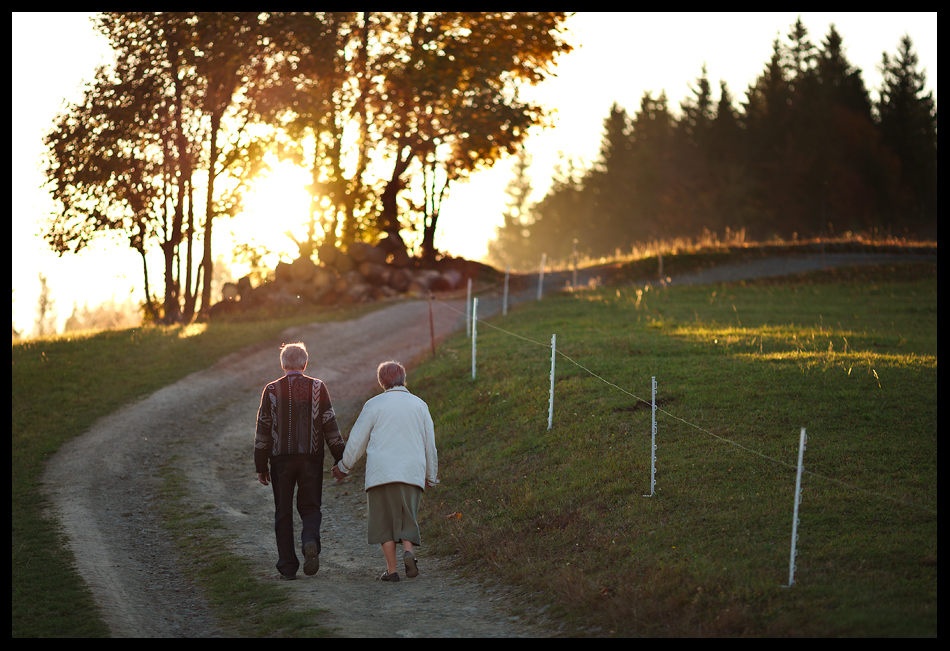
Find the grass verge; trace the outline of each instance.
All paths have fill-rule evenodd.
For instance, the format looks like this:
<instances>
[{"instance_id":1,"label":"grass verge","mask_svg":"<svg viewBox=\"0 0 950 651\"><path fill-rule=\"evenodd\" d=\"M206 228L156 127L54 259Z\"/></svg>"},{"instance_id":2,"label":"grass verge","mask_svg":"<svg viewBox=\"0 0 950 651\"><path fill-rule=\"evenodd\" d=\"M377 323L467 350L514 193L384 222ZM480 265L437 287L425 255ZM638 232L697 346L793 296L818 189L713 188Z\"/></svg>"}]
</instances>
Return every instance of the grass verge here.
<instances>
[{"instance_id":1,"label":"grass verge","mask_svg":"<svg viewBox=\"0 0 950 651\"><path fill-rule=\"evenodd\" d=\"M937 288L936 263L848 268L768 282L643 291L635 286L601 288L530 303L489 323L531 341L479 326L477 379L471 380L471 343L461 335L443 343L437 358L412 371L411 388L431 405L439 443L442 484L424 503L424 534L434 553L456 555L461 568L517 586L569 635L673 636L937 636ZM795 586L786 589L799 428L808 430ZM650 408L631 394L649 400L651 375L658 381L657 493L650 499ZM558 351L630 393L616 390L562 356L557 359L553 429L547 431L551 333L557 333ZM782 462L777 463L716 438L711 433Z\"/></svg>"},{"instance_id":2,"label":"grass verge","mask_svg":"<svg viewBox=\"0 0 950 651\"><path fill-rule=\"evenodd\" d=\"M133 401L193 373L246 346L270 340L288 327L316 321L355 318L371 308L356 307L297 315L272 321L242 322L216 322L205 325L141 328L82 334L13 343L12 348L12 624L13 637L103 637L109 634L87 587L74 569L74 560L55 521L43 515L49 502L39 489L45 462L62 444L88 430L96 420ZM98 390L76 390L83 387L98 387Z\"/></svg>"},{"instance_id":3,"label":"grass verge","mask_svg":"<svg viewBox=\"0 0 950 651\"><path fill-rule=\"evenodd\" d=\"M294 637L333 637L331 630L314 624L325 611L316 608L304 611L285 608L290 600L277 583L255 580L249 562L227 550L226 538L215 534L219 530L225 530L225 526L205 509L192 503L185 488L186 480L183 473L175 469L174 462L178 455L171 455L161 469L163 526L170 530L189 574L197 578L209 604L225 625L243 637Z\"/></svg>"}]
</instances>

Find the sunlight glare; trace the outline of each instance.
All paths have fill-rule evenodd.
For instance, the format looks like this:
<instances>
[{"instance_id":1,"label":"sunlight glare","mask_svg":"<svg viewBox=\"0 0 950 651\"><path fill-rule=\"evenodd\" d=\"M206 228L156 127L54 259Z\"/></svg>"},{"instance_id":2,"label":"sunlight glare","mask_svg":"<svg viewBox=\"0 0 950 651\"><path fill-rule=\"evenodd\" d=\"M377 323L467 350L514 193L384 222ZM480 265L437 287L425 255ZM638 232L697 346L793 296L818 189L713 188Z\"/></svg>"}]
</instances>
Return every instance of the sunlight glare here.
<instances>
[{"instance_id":1,"label":"sunlight glare","mask_svg":"<svg viewBox=\"0 0 950 651\"><path fill-rule=\"evenodd\" d=\"M202 334L207 330L207 323L194 323L181 326L173 326L180 329L178 333L178 338L183 339L188 338Z\"/></svg>"},{"instance_id":2,"label":"sunlight glare","mask_svg":"<svg viewBox=\"0 0 950 651\"><path fill-rule=\"evenodd\" d=\"M297 257L297 247L285 233L289 231L299 240L306 238L309 215L310 196L306 188L311 182L310 174L307 170L288 161L278 163L270 160L272 171L256 180L245 198L245 210L231 221L231 229L235 244L262 245L275 254L283 254L293 258Z\"/></svg>"}]
</instances>

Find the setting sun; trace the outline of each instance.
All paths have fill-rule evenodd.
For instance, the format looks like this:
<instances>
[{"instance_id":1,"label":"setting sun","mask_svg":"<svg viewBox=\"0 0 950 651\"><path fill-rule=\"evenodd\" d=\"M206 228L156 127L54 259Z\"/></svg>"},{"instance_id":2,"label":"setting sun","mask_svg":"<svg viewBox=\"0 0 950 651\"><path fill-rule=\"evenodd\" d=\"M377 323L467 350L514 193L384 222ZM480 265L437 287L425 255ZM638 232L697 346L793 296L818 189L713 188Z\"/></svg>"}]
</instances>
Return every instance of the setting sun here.
<instances>
[{"instance_id":1,"label":"setting sun","mask_svg":"<svg viewBox=\"0 0 950 651\"><path fill-rule=\"evenodd\" d=\"M253 183L252 189L246 194L244 211L233 219L229 224L234 244L263 245L274 254L296 257L298 248L286 234L289 230L299 241L306 237L310 198L306 187L311 181L309 171L288 161L278 163L270 160L272 171L263 175ZM274 258L271 264L277 264Z\"/></svg>"}]
</instances>

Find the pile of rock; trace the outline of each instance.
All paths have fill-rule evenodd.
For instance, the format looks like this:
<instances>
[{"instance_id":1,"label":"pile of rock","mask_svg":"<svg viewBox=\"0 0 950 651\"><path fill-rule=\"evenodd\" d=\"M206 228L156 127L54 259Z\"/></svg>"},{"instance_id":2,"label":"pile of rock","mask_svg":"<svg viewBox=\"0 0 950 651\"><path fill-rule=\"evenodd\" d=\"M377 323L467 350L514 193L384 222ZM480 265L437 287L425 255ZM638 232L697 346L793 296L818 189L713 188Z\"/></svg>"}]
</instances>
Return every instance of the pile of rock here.
<instances>
[{"instance_id":1,"label":"pile of rock","mask_svg":"<svg viewBox=\"0 0 950 651\"><path fill-rule=\"evenodd\" d=\"M375 246L360 242L352 244L346 252L330 247L321 247L318 254L322 264L318 265L309 257L301 257L291 263L279 262L276 268L274 280L252 289L249 277L242 278L239 282L225 284L222 294L222 302L212 306L210 316L224 312L305 303L324 305L346 304L392 298L402 295L426 296L429 291L438 292L464 288L466 281L489 267L460 258L443 258L431 269L420 268L418 261L408 256L403 248L386 247L385 241Z\"/></svg>"}]
</instances>

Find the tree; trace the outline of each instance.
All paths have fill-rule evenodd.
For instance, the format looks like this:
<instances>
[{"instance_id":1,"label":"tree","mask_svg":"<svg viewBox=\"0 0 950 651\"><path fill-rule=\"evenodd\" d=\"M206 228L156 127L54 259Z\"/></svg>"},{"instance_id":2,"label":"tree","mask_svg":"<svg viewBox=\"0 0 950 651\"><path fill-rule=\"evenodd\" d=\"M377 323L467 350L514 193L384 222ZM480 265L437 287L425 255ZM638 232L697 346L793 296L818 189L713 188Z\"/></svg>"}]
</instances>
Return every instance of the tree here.
<instances>
[{"instance_id":1,"label":"tree","mask_svg":"<svg viewBox=\"0 0 950 651\"><path fill-rule=\"evenodd\" d=\"M241 189L261 168L261 161L268 144L267 137L250 137L249 126L256 118L253 92L266 74L256 14L219 15L215 14L130 12L101 15L96 25L117 52L114 64L100 69L80 103L66 107L45 139L49 151L46 180L62 209L48 221L44 232L51 246L61 254L82 249L98 233L110 230L122 232L142 257L147 313L168 323L193 317L198 289L201 285L202 305L207 308L211 299L211 241L213 218L218 215L232 215L241 208ZM164 303L161 316L151 300L146 251L156 240L164 253L165 275ZM203 236L204 257L192 286L193 246L197 232L194 195L196 174L206 177L205 221ZM229 180L221 188L214 185L225 173Z\"/></svg>"},{"instance_id":2,"label":"tree","mask_svg":"<svg viewBox=\"0 0 950 651\"><path fill-rule=\"evenodd\" d=\"M904 229L936 233L936 105L925 87L909 37L902 39L897 57L884 56L885 81L875 121L861 71L847 60L843 39L832 24L819 46L813 44L801 19L797 19L784 39L775 38L771 55L737 111L726 83L722 82L715 109L704 67L674 119L668 110L665 95L644 94L631 122L621 107L613 105L604 123L604 139L597 160L581 174L557 172L548 193L532 210L530 249L566 255L564 244L578 231L592 255L609 255L615 249L656 237L695 235L702 229L741 228L755 237L827 234L833 224L841 230Z\"/></svg>"},{"instance_id":3,"label":"tree","mask_svg":"<svg viewBox=\"0 0 950 651\"><path fill-rule=\"evenodd\" d=\"M545 196L532 209L533 220L528 227L528 240L531 246L525 262L533 266L539 261L542 253L547 255L548 261L568 261L572 253L574 240L582 241L590 223L596 218L596 209L592 200L592 191L588 189L589 170L579 167L571 156L560 153L560 161L555 167L551 187Z\"/></svg>"},{"instance_id":4,"label":"tree","mask_svg":"<svg viewBox=\"0 0 950 651\"><path fill-rule=\"evenodd\" d=\"M258 12L216 13L201 13L195 27L197 54L195 65L196 73L204 87L200 97L200 106L209 121L206 201L203 240L203 254L201 264L204 276L201 295L203 308L210 308L213 267L211 241L214 218L221 214L235 214L240 199L229 209L217 206L214 189L217 178L236 162L242 159L250 164L245 178L252 178L260 168L259 162L264 149L244 140L247 126L256 117L253 106L253 93L248 87L259 82L266 69ZM227 135L223 125L225 114L233 107L238 114L233 116L238 125L229 150L218 139ZM244 157L239 154L242 145L258 152L256 156ZM245 92L238 106L233 106L242 88Z\"/></svg>"},{"instance_id":5,"label":"tree","mask_svg":"<svg viewBox=\"0 0 950 651\"><path fill-rule=\"evenodd\" d=\"M121 303L117 303L114 296L90 309L87 301L80 309L77 301L74 301L72 313L64 323L63 328L64 333L74 331L112 329L136 327L141 323L141 316L136 306L133 302L131 296Z\"/></svg>"},{"instance_id":6,"label":"tree","mask_svg":"<svg viewBox=\"0 0 950 651\"><path fill-rule=\"evenodd\" d=\"M22 336L22 332L16 328L16 322L12 320L12 338L14 341L19 340ZM15 303L15 297L13 297L12 302ZM12 291L15 293L15 287Z\"/></svg>"},{"instance_id":7,"label":"tree","mask_svg":"<svg viewBox=\"0 0 950 651\"><path fill-rule=\"evenodd\" d=\"M533 190L530 176L528 172L533 159L523 146L517 154L512 170L512 177L506 186L505 193L509 199L506 205L506 210L503 214L503 223L495 228L495 240L488 242L488 257L499 266L520 266L535 255L529 252L528 230L530 215L530 196Z\"/></svg>"},{"instance_id":8,"label":"tree","mask_svg":"<svg viewBox=\"0 0 950 651\"><path fill-rule=\"evenodd\" d=\"M56 331L57 314L55 308L55 300L50 298L50 289L48 285L47 278L43 273L39 273L40 288L40 293L37 300L36 313L36 317L32 331L33 338L40 338L55 335Z\"/></svg>"},{"instance_id":9,"label":"tree","mask_svg":"<svg viewBox=\"0 0 950 651\"><path fill-rule=\"evenodd\" d=\"M314 200L324 205L322 246L346 246L359 239L370 240L383 233L390 245L406 247L401 234L414 224L400 216L406 205L420 227L424 257L431 261L435 255L434 237L448 185L516 150L530 126L543 122L544 111L518 100L518 88L544 79L557 55L571 49L557 33L566 15L557 13L416 12L362 13L324 12L268 15L266 32L273 43L278 77L267 98L269 119L299 145L308 138L315 142L312 168Z\"/></svg>"},{"instance_id":10,"label":"tree","mask_svg":"<svg viewBox=\"0 0 950 651\"><path fill-rule=\"evenodd\" d=\"M864 230L882 227L887 212L895 197L893 158L881 148L879 134L872 120L870 99L860 70L851 64L846 57L843 40L834 25L830 25L816 56L815 83L812 109L818 117L813 136L817 153L817 174L822 182L818 199L819 233L826 234L831 226L836 225L843 230Z\"/></svg>"},{"instance_id":11,"label":"tree","mask_svg":"<svg viewBox=\"0 0 950 651\"><path fill-rule=\"evenodd\" d=\"M154 310L148 291L147 265L145 261L146 241L155 236L156 227L153 217L161 201L160 188L161 166L155 155L162 128L148 129L155 121L154 104L159 101L154 76L124 60L113 70L99 67L94 80L79 103L71 106L57 117L53 129L43 137L48 152L45 162L46 186L62 208L44 224L44 236L51 248L61 255L67 252L80 252L100 232L121 231L128 237L131 247L138 251L143 261L147 305Z\"/></svg>"},{"instance_id":12,"label":"tree","mask_svg":"<svg viewBox=\"0 0 950 651\"><path fill-rule=\"evenodd\" d=\"M880 70L884 78L877 107L882 142L896 154L900 162L901 182L907 189L909 198L900 214L893 215L895 225L907 227L916 225L936 234L937 188L937 118L936 103L932 93L925 91L926 79L924 70L918 70L918 58L909 35L904 35L899 41L897 54L894 58L883 52Z\"/></svg>"},{"instance_id":13,"label":"tree","mask_svg":"<svg viewBox=\"0 0 950 651\"><path fill-rule=\"evenodd\" d=\"M370 59L369 40L384 41L381 27L368 13L342 12L319 12L314 13L274 13L268 18L266 32L275 53L273 60L275 76L271 85L261 96L261 111L267 121L282 128L303 158L305 141L313 141L310 157L311 199L307 239L298 243L301 255L309 257L317 246L324 243L332 247L337 244L338 232L347 245L358 237L369 213L369 193L364 181L371 145L369 137L368 95L370 91L370 71L378 54ZM349 154L343 147L344 140L355 142L356 165L348 166L345 161Z\"/></svg>"},{"instance_id":14,"label":"tree","mask_svg":"<svg viewBox=\"0 0 950 651\"><path fill-rule=\"evenodd\" d=\"M672 234L677 227L676 216L672 214L673 201L671 180L675 172L674 144L675 122L670 112L665 91L654 100L651 91L645 91L641 99L640 107L632 118L633 162L633 177L632 182L635 192L628 216L617 232L624 244Z\"/></svg>"},{"instance_id":15,"label":"tree","mask_svg":"<svg viewBox=\"0 0 950 651\"><path fill-rule=\"evenodd\" d=\"M590 190L591 212L583 234L579 234L578 243L580 251L588 255L598 256L611 254L619 247L625 248L627 241L618 241L618 234L623 232L631 210L631 204L636 200L638 189L636 183L633 129L627 111L614 102L604 120L603 137L598 155L584 183L586 189Z\"/></svg>"},{"instance_id":16,"label":"tree","mask_svg":"<svg viewBox=\"0 0 950 651\"><path fill-rule=\"evenodd\" d=\"M701 76L697 79L695 87L690 88L696 98L687 98L680 104L682 117L677 124L691 147L696 148L701 148L706 146L713 121L715 117L711 88L708 78L706 65L704 62L701 72Z\"/></svg>"},{"instance_id":17,"label":"tree","mask_svg":"<svg viewBox=\"0 0 950 651\"><path fill-rule=\"evenodd\" d=\"M693 97L688 97L680 104L681 116L676 123L674 156L677 160L675 173L671 179L673 195L680 223L676 228L686 232L693 230L695 223L704 223L712 229L720 226L715 204L717 195L712 158L713 153L713 126L715 118L714 103L705 63L699 77L691 88Z\"/></svg>"},{"instance_id":18,"label":"tree","mask_svg":"<svg viewBox=\"0 0 950 651\"><path fill-rule=\"evenodd\" d=\"M439 173L441 180L422 189L427 196L424 205L433 208L423 216L422 257L429 261L435 260L434 237L439 216L438 209L450 183L479 169L492 166L502 155L514 153L531 126L541 124L546 114L542 107L519 101L519 87L542 81L553 66L557 55L573 49L557 33L566 15L559 12L445 12L430 14L423 13L398 15L404 47L388 64L385 86L372 98L377 113L387 116L382 128L394 169L381 195L380 229L397 238L400 226L396 196L407 184L401 179L415 159L428 168L429 180Z\"/></svg>"},{"instance_id":19,"label":"tree","mask_svg":"<svg viewBox=\"0 0 950 651\"><path fill-rule=\"evenodd\" d=\"M861 117L871 118L871 102L860 70L851 64L845 55L842 36L838 32L834 24L831 24L827 33L817 54L816 72L819 91L824 100L835 104Z\"/></svg>"}]
</instances>

